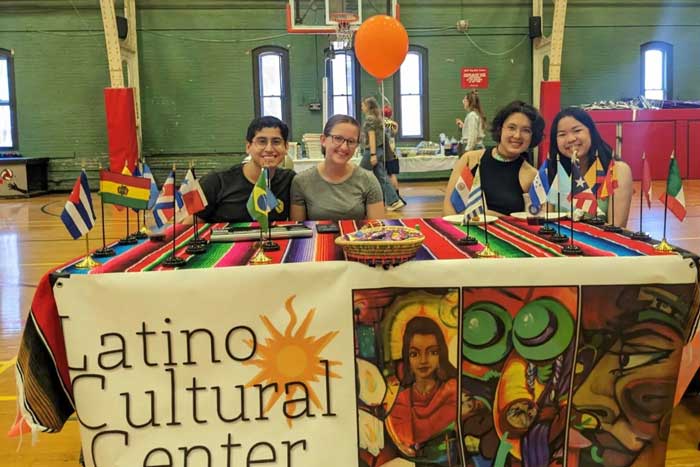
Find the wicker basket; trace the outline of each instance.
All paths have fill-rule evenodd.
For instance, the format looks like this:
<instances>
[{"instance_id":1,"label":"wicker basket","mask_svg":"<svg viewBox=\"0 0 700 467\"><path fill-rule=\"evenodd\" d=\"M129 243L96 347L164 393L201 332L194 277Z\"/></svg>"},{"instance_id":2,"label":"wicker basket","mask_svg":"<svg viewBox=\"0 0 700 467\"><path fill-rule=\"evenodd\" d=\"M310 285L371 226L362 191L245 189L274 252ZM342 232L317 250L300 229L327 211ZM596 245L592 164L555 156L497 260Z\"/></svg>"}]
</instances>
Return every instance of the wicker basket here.
<instances>
[{"instance_id":1,"label":"wicker basket","mask_svg":"<svg viewBox=\"0 0 700 467\"><path fill-rule=\"evenodd\" d=\"M402 231L416 236L401 240L379 240L347 239L345 235L336 238L335 243L343 248L347 259L364 263L374 267L378 265L386 267L395 266L413 258L424 241L424 235L416 229L400 226L380 226L360 229L367 236L381 232L389 233ZM352 237L354 233L349 233L347 237Z\"/></svg>"}]
</instances>

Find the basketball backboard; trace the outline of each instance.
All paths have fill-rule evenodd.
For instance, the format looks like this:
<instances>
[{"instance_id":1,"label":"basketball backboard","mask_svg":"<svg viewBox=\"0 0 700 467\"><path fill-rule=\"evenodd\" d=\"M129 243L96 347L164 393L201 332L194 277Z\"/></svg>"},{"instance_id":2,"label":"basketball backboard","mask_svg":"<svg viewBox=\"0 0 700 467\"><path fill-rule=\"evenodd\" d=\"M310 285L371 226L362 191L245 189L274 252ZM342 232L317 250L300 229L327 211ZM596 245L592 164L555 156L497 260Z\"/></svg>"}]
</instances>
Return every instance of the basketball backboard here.
<instances>
[{"instance_id":1,"label":"basketball backboard","mask_svg":"<svg viewBox=\"0 0 700 467\"><path fill-rule=\"evenodd\" d=\"M289 0L286 13L287 29L289 33L300 34L335 34L338 29L339 17L341 22L349 21L350 30L356 30L365 18L363 15L362 0ZM398 0L390 0L385 2L378 0L374 3L385 4L387 9L381 13L398 18L399 14ZM369 16L377 14L375 8Z\"/></svg>"}]
</instances>

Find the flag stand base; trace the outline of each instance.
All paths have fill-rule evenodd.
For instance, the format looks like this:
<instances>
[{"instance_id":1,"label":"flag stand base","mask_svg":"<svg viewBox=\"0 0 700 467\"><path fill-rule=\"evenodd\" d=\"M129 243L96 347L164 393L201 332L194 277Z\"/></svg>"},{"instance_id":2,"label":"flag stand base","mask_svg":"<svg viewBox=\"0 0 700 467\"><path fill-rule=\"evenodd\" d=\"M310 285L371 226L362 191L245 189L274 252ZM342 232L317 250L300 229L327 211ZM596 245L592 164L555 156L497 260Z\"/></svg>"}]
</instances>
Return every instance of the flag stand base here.
<instances>
[{"instance_id":1,"label":"flag stand base","mask_svg":"<svg viewBox=\"0 0 700 467\"><path fill-rule=\"evenodd\" d=\"M128 236L119 240L118 243L120 245L132 245L138 243L138 242L137 238L132 235L128 235Z\"/></svg>"},{"instance_id":2,"label":"flag stand base","mask_svg":"<svg viewBox=\"0 0 700 467\"><path fill-rule=\"evenodd\" d=\"M98 258L108 257L115 256L116 254L115 250L113 248L109 247L104 247L106 248L100 248L93 252L92 256Z\"/></svg>"},{"instance_id":3,"label":"flag stand base","mask_svg":"<svg viewBox=\"0 0 700 467\"><path fill-rule=\"evenodd\" d=\"M664 252L670 253L675 251L673 247L667 242L665 238L660 242L660 243L654 246L655 251Z\"/></svg>"},{"instance_id":4,"label":"flag stand base","mask_svg":"<svg viewBox=\"0 0 700 467\"><path fill-rule=\"evenodd\" d=\"M639 231L631 234L631 238L635 240L643 241L647 242L651 239L650 235L645 232L641 231Z\"/></svg>"},{"instance_id":5,"label":"flag stand base","mask_svg":"<svg viewBox=\"0 0 700 467\"><path fill-rule=\"evenodd\" d=\"M76 268L81 269L91 269L101 265L102 264L96 261L89 255L88 255L83 258L84 259L79 262L75 265Z\"/></svg>"},{"instance_id":6,"label":"flag stand base","mask_svg":"<svg viewBox=\"0 0 700 467\"><path fill-rule=\"evenodd\" d=\"M177 257L173 255L172 255L166 259L162 264L163 266L170 267L178 267L182 266L186 264L186 260L182 258Z\"/></svg>"},{"instance_id":7,"label":"flag stand base","mask_svg":"<svg viewBox=\"0 0 700 467\"><path fill-rule=\"evenodd\" d=\"M545 225L539 229L538 234L543 235L552 235L556 233L555 229L549 226Z\"/></svg>"},{"instance_id":8,"label":"flag stand base","mask_svg":"<svg viewBox=\"0 0 700 467\"><path fill-rule=\"evenodd\" d=\"M552 242L559 243L565 243L569 241L569 237L563 234L555 233L553 234L552 234L550 239Z\"/></svg>"},{"instance_id":9,"label":"flag stand base","mask_svg":"<svg viewBox=\"0 0 700 467\"><path fill-rule=\"evenodd\" d=\"M208 244L206 243L195 242L195 243L191 242L190 243L186 250L185 249L186 253L191 254L201 254L205 253L208 249Z\"/></svg>"},{"instance_id":10,"label":"flag stand base","mask_svg":"<svg viewBox=\"0 0 700 467\"><path fill-rule=\"evenodd\" d=\"M618 233L622 232L622 228L614 225L608 224L603 227L603 231L604 230L608 232Z\"/></svg>"},{"instance_id":11,"label":"flag stand base","mask_svg":"<svg viewBox=\"0 0 700 467\"><path fill-rule=\"evenodd\" d=\"M475 255L479 258L496 258L500 256L496 253L496 252L491 249L488 243L487 243L481 251Z\"/></svg>"},{"instance_id":12,"label":"flag stand base","mask_svg":"<svg viewBox=\"0 0 700 467\"><path fill-rule=\"evenodd\" d=\"M139 239L144 239L148 238L148 234L142 231L135 232L137 233L132 234L134 238Z\"/></svg>"},{"instance_id":13,"label":"flag stand base","mask_svg":"<svg viewBox=\"0 0 700 467\"><path fill-rule=\"evenodd\" d=\"M271 263L272 260L264 254L263 248L262 247L258 249L256 253L250 261L250 264L255 265L267 264Z\"/></svg>"},{"instance_id":14,"label":"flag stand base","mask_svg":"<svg viewBox=\"0 0 700 467\"><path fill-rule=\"evenodd\" d=\"M196 238L198 239L194 239L190 240L189 245L208 245L209 243L209 241L203 238Z\"/></svg>"},{"instance_id":15,"label":"flag stand base","mask_svg":"<svg viewBox=\"0 0 700 467\"><path fill-rule=\"evenodd\" d=\"M280 250L280 245L269 239L262 243L262 250L265 251L276 251Z\"/></svg>"},{"instance_id":16,"label":"flag stand base","mask_svg":"<svg viewBox=\"0 0 700 467\"><path fill-rule=\"evenodd\" d=\"M604 225L605 223L605 219L597 215L588 219L584 219L583 221L588 224L597 226Z\"/></svg>"},{"instance_id":17,"label":"flag stand base","mask_svg":"<svg viewBox=\"0 0 700 467\"><path fill-rule=\"evenodd\" d=\"M583 254L583 252L579 246L572 244L566 244L562 249L562 253L568 256L578 256Z\"/></svg>"},{"instance_id":18,"label":"flag stand base","mask_svg":"<svg viewBox=\"0 0 700 467\"><path fill-rule=\"evenodd\" d=\"M472 246L478 244L478 242L476 238L470 236L466 236L462 238L461 238L456 241L457 244L463 246Z\"/></svg>"}]
</instances>

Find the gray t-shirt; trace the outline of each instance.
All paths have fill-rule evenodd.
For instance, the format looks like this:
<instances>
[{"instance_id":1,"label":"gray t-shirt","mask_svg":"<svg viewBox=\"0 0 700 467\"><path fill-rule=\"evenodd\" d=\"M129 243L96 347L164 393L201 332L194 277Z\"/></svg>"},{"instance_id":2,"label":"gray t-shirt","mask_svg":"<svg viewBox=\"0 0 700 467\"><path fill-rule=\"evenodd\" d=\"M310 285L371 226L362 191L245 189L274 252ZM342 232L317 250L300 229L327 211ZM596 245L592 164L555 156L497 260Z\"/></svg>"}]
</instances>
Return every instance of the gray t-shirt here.
<instances>
[{"instance_id":1,"label":"gray t-shirt","mask_svg":"<svg viewBox=\"0 0 700 467\"><path fill-rule=\"evenodd\" d=\"M355 166L352 175L341 183L331 183L322 178L317 167L310 168L298 174L292 181L291 194L291 204L305 207L307 219L312 220L337 220L346 219L361 220L367 218L366 205L382 202L383 198L382 191L378 181L372 172Z\"/></svg>"}]
</instances>

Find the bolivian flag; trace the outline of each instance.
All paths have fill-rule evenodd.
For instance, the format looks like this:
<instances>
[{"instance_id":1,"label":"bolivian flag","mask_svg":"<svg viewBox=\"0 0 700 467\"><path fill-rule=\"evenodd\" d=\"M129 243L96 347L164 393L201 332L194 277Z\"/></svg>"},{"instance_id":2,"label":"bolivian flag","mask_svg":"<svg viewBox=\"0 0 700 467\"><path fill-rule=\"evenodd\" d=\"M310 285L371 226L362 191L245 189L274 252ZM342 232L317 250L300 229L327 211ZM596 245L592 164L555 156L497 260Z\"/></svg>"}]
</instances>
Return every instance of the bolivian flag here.
<instances>
[{"instance_id":1,"label":"bolivian flag","mask_svg":"<svg viewBox=\"0 0 700 467\"><path fill-rule=\"evenodd\" d=\"M118 174L104 170L100 170L100 194L105 203L129 207L133 209L147 209L150 195L150 180L146 178L127 175Z\"/></svg>"}]
</instances>

